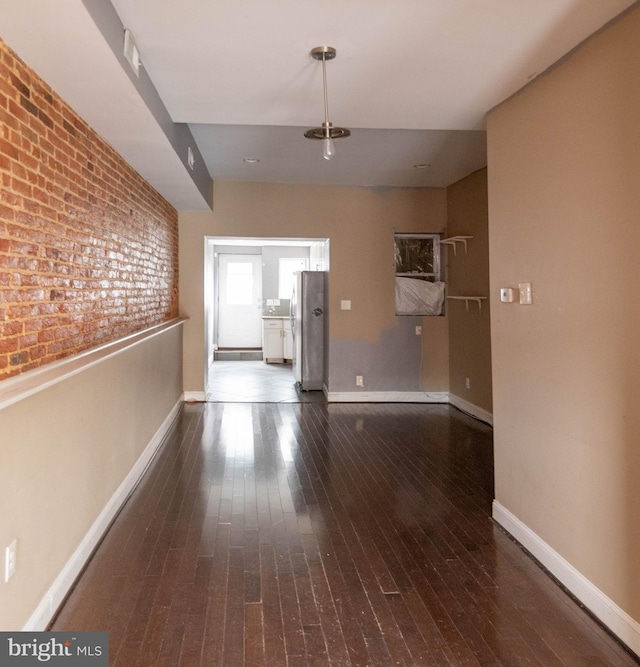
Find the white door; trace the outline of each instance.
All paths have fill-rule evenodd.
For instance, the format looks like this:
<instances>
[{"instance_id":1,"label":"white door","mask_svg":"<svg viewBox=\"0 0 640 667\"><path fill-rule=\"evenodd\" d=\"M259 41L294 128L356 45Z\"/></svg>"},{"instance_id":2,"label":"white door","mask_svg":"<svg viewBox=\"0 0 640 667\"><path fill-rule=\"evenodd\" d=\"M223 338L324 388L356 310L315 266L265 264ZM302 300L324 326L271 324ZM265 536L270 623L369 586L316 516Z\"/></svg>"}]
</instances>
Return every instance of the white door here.
<instances>
[{"instance_id":1,"label":"white door","mask_svg":"<svg viewBox=\"0 0 640 667\"><path fill-rule=\"evenodd\" d=\"M219 279L218 344L219 348L261 348L262 300L262 257L258 255L234 255L220 254L219 258L218 275Z\"/></svg>"}]
</instances>

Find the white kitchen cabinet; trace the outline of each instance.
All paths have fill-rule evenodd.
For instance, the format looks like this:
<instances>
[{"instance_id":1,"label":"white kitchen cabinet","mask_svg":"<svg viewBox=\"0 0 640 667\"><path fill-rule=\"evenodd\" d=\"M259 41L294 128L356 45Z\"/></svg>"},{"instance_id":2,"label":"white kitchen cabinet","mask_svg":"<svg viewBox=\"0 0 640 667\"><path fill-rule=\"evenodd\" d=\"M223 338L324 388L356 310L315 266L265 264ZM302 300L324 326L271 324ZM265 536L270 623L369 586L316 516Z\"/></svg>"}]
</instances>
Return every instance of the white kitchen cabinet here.
<instances>
[{"instance_id":1,"label":"white kitchen cabinet","mask_svg":"<svg viewBox=\"0 0 640 667\"><path fill-rule=\"evenodd\" d=\"M263 318L263 338L262 342L263 356L263 360L267 363L281 363L284 361L283 354L283 320L280 318Z\"/></svg>"},{"instance_id":2,"label":"white kitchen cabinet","mask_svg":"<svg viewBox=\"0 0 640 667\"><path fill-rule=\"evenodd\" d=\"M283 356L285 360L293 360L293 352L294 348L293 343L293 338L290 319L285 319L283 323Z\"/></svg>"},{"instance_id":3,"label":"white kitchen cabinet","mask_svg":"<svg viewBox=\"0 0 640 667\"><path fill-rule=\"evenodd\" d=\"M291 329L291 323L289 318L263 318L263 338L262 342L263 356L263 360L267 363L281 363L293 357L293 341Z\"/></svg>"}]
</instances>

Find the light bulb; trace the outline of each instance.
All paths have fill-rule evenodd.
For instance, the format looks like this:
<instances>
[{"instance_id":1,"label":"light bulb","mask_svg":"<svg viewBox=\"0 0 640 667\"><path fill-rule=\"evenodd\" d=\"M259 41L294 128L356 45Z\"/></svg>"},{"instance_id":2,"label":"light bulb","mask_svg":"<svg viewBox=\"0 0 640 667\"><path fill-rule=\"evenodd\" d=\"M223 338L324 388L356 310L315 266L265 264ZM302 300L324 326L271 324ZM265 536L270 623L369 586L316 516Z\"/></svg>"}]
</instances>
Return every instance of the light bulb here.
<instances>
[{"instance_id":1,"label":"light bulb","mask_svg":"<svg viewBox=\"0 0 640 667\"><path fill-rule=\"evenodd\" d=\"M325 137L322 141L323 145L323 158L330 161L335 154L335 148L333 140L329 137Z\"/></svg>"}]
</instances>

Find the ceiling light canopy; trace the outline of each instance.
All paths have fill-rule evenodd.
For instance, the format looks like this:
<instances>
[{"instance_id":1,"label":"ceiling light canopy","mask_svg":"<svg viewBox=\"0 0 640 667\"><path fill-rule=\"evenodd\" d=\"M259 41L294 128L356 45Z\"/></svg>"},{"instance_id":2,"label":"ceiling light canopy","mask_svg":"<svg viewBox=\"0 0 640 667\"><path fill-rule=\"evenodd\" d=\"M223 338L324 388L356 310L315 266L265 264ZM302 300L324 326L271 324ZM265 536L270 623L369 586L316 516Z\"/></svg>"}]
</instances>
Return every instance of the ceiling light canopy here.
<instances>
[{"instance_id":1,"label":"ceiling light canopy","mask_svg":"<svg viewBox=\"0 0 640 667\"><path fill-rule=\"evenodd\" d=\"M336 49L328 46L320 46L311 50L310 54L316 60L322 61L324 105L324 121L321 127L309 129L304 135L306 138L322 140L323 144L323 158L329 160L335 155L335 149L333 140L339 138L348 137L351 133L349 129L333 126L328 117L328 100L326 76L326 61L336 58Z\"/></svg>"}]
</instances>

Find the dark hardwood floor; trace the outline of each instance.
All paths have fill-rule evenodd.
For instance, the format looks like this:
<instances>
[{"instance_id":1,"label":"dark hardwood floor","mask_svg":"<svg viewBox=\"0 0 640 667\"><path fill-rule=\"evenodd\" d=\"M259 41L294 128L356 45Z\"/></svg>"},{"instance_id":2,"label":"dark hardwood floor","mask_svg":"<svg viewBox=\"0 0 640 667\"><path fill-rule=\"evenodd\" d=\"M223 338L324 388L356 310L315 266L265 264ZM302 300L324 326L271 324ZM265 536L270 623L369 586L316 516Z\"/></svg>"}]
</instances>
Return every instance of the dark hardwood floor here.
<instances>
[{"instance_id":1,"label":"dark hardwood floor","mask_svg":"<svg viewBox=\"0 0 640 667\"><path fill-rule=\"evenodd\" d=\"M165 444L111 528L50 629L109 631L111 665L130 667L141 665L225 666L264 665L296 667L304 665L462 665L619 666L638 663L572 601L489 519L493 492L491 429L447 405L210 403L187 405Z\"/></svg>"}]
</instances>

